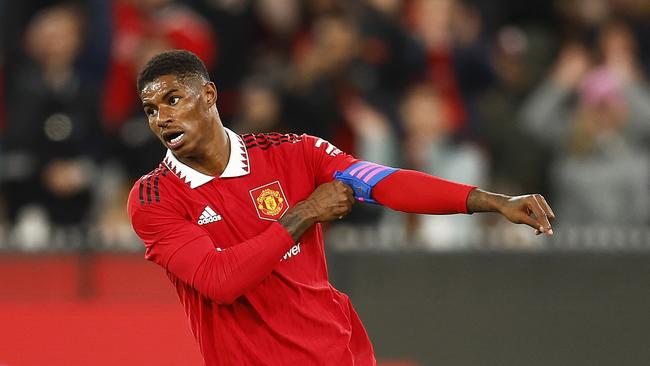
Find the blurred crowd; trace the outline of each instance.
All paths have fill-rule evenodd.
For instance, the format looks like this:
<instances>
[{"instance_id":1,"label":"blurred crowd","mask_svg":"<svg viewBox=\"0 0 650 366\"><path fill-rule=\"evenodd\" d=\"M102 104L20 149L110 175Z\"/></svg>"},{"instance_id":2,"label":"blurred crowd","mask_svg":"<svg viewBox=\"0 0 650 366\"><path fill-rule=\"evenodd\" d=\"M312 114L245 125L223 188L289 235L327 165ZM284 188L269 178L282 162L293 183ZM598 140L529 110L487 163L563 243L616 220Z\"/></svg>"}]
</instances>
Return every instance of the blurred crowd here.
<instances>
[{"instance_id":1,"label":"blurred crowd","mask_svg":"<svg viewBox=\"0 0 650 366\"><path fill-rule=\"evenodd\" d=\"M536 192L545 194L558 215L557 232L582 227L640 228L650 226L650 90L647 80L650 70L650 2L643 0L271 0L136 0L18 1L0 0L0 248L84 248L87 243L107 248L137 247L125 210L126 197L134 181L155 167L164 155L164 149L150 132L135 89L136 73L152 55L167 49L188 49L203 58L219 91L218 108L226 126L238 132L293 132L317 135L362 159L423 172L509 194ZM422 216L391 213L378 207L359 205L345 221L360 230L378 228L393 239L428 248L456 248L484 234L484 229L506 224L492 216Z\"/></svg>"}]
</instances>

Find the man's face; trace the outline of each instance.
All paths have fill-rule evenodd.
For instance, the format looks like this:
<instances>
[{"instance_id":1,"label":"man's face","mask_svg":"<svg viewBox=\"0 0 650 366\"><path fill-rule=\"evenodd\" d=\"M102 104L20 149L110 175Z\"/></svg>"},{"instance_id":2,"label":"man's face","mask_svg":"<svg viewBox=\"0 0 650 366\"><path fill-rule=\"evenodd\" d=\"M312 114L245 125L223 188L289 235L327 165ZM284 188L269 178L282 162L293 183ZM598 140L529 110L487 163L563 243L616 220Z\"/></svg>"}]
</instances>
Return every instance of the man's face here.
<instances>
[{"instance_id":1,"label":"man's face","mask_svg":"<svg viewBox=\"0 0 650 366\"><path fill-rule=\"evenodd\" d=\"M191 157L200 150L212 135L212 129L216 127L210 117L209 111L214 105L216 98L216 92L212 83L203 84L200 80L190 78L181 80L173 75L164 75L145 85L140 95L143 105L144 111L147 116L150 129L160 139L164 146L171 150L177 157Z\"/></svg>"}]
</instances>

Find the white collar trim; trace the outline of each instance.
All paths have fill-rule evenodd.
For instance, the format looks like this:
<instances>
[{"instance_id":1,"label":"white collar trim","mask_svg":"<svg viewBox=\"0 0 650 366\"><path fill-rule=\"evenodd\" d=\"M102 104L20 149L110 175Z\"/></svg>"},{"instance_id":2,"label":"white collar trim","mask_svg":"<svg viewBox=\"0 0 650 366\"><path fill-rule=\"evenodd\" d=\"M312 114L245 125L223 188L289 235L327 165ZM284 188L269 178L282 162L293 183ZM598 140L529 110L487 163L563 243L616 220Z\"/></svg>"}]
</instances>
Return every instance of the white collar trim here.
<instances>
[{"instance_id":1,"label":"white collar trim","mask_svg":"<svg viewBox=\"0 0 650 366\"><path fill-rule=\"evenodd\" d=\"M232 131L224 127L230 142L230 153L229 160L224 170L219 178L228 178L244 176L250 173L250 168L247 150L242 138ZM174 172L179 177L189 184L192 189L196 188L211 181L216 177L204 174L184 164L177 159L169 149L167 151L164 162L170 170Z\"/></svg>"}]
</instances>

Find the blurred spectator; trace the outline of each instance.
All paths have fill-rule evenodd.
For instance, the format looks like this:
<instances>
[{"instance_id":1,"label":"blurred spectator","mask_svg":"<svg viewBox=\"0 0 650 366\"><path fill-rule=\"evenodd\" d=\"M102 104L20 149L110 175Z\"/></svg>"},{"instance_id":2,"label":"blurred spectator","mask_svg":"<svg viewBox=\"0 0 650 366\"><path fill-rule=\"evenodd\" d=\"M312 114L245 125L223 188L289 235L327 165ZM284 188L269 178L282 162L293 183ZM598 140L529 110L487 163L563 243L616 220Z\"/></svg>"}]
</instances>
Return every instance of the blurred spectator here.
<instances>
[{"instance_id":1,"label":"blurred spectator","mask_svg":"<svg viewBox=\"0 0 650 366\"><path fill-rule=\"evenodd\" d=\"M344 102L342 110L349 125L355 137L355 156L361 159L389 166L399 166L404 163L399 150L401 143L400 135L396 133L395 129L386 114L371 105L360 97L350 97Z\"/></svg>"},{"instance_id":2,"label":"blurred spectator","mask_svg":"<svg viewBox=\"0 0 650 366\"><path fill-rule=\"evenodd\" d=\"M254 10L260 30L253 67L259 71L264 70L272 70L277 68L284 69L290 60L290 54L291 48L302 30L302 11L299 0L257 0L254 5Z\"/></svg>"},{"instance_id":3,"label":"blurred spectator","mask_svg":"<svg viewBox=\"0 0 650 366\"><path fill-rule=\"evenodd\" d=\"M4 136L4 131L6 118L5 103L6 99L5 94L6 85L5 80L5 53L6 51L4 42L5 42L4 33L0 37L0 136ZM5 215L6 210L5 207L4 198L0 193L0 242L4 241L5 233L5 227L4 223L6 222ZM6 16L6 3L4 0L0 0L0 22L4 23ZM4 168L2 161L3 155L2 138L0 138L0 170L1 172ZM0 188L3 180L3 174L0 173ZM4 245L0 245L1 248Z\"/></svg>"},{"instance_id":4,"label":"blurred spectator","mask_svg":"<svg viewBox=\"0 0 650 366\"><path fill-rule=\"evenodd\" d=\"M270 82L266 82L259 78L253 78L245 82L241 92L239 114L235 119L232 125L233 129L239 133L246 133L289 132L282 122L281 117L282 112L280 98L277 92Z\"/></svg>"},{"instance_id":5,"label":"blurred spectator","mask_svg":"<svg viewBox=\"0 0 650 366\"><path fill-rule=\"evenodd\" d=\"M533 27L526 29L510 25L500 29L496 36L492 56L496 79L495 84L483 92L477 102L477 110L483 125L484 142L491 154L491 189L505 192L544 191L543 178L544 167L547 165L543 145L539 144L536 139L522 131L518 122L519 108L541 76L551 56L549 51L553 46L546 30Z\"/></svg>"},{"instance_id":6,"label":"blurred spectator","mask_svg":"<svg viewBox=\"0 0 650 366\"><path fill-rule=\"evenodd\" d=\"M610 16L609 0L575 0L571 1L555 1L554 3L556 10L562 21L564 36L576 39L580 39L587 40L591 33L595 32L607 22Z\"/></svg>"},{"instance_id":7,"label":"blurred spectator","mask_svg":"<svg viewBox=\"0 0 650 366\"><path fill-rule=\"evenodd\" d=\"M646 1L612 0L610 0L612 11L614 15L626 20L635 34L639 45L639 56L646 75L650 75L650 2Z\"/></svg>"},{"instance_id":8,"label":"blurred spectator","mask_svg":"<svg viewBox=\"0 0 650 366\"><path fill-rule=\"evenodd\" d=\"M400 139L395 127L386 113L381 109L372 105L359 96L349 95L342 103L342 112L353 136L353 142L354 150L349 151L360 159L370 161L389 166L402 166L401 155L399 151ZM353 222L357 228L361 228L360 224L369 225L377 224L380 218L385 217L390 220L390 216L384 216L388 211L376 205L357 205L350 215L345 218L344 222Z\"/></svg>"},{"instance_id":9,"label":"blurred spectator","mask_svg":"<svg viewBox=\"0 0 650 366\"><path fill-rule=\"evenodd\" d=\"M349 83L347 79L351 63L357 55L359 38L357 30L351 21L342 15L335 14L323 16L315 20L307 38L297 45L294 54L294 64L287 81L287 88L285 100L286 120L290 129L297 133L308 133L331 141L336 134L341 127L342 116L339 110L339 101L349 88Z\"/></svg>"},{"instance_id":10,"label":"blurred spectator","mask_svg":"<svg viewBox=\"0 0 650 366\"><path fill-rule=\"evenodd\" d=\"M428 66L425 77L440 91L440 96L446 110L448 110L449 120L452 125L454 133L462 133L470 135L480 135L481 126L475 115L475 95L492 82L492 72L489 60L489 49L487 41L483 37L483 23L481 14L477 8L462 1L452 0L413 0L408 11L410 23L415 32L425 45L427 52Z\"/></svg>"},{"instance_id":11,"label":"blurred spectator","mask_svg":"<svg viewBox=\"0 0 650 366\"><path fill-rule=\"evenodd\" d=\"M646 225L650 216L650 199L648 189L650 185L650 161L648 153L648 139L650 135L650 93L639 68L636 52L636 43L628 27L622 23L610 23L602 31L598 39L598 53L601 59L594 63L584 46L573 43L565 46L548 78L528 100L523 110L524 126L540 141L553 146L555 153L550 175L554 196L553 203L562 224L567 225L575 224Z\"/></svg>"},{"instance_id":12,"label":"blurred spectator","mask_svg":"<svg viewBox=\"0 0 650 366\"><path fill-rule=\"evenodd\" d=\"M345 107L346 115L358 137L359 156L364 159L420 170L447 179L466 182L480 186L485 185L488 177L488 161L482 152L472 144L456 139L453 133L454 127L444 107L444 103L438 91L429 84L425 83L416 85L408 89L400 104L400 118L405 135L402 144L395 140L399 137L393 132L386 116L363 101L356 100ZM407 234L429 248L439 249L452 248L467 242L476 232L476 223L467 216L450 216L410 215L406 218ZM391 147L403 145L402 152ZM390 153L397 154L389 157Z\"/></svg>"},{"instance_id":13,"label":"blurred spectator","mask_svg":"<svg viewBox=\"0 0 650 366\"><path fill-rule=\"evenodd\" d=\"M25 52L27 57L15 70L7 89L7 124L3 139L4 160L3 185L10 220L20 226L23 211L34 205L43 210L54 225L66 227L89 223L92 200L91 189L95 168L102 154L102 132L98 110L98 92L95 84L82 77L75 63L79 56L84 42L84 18L80 9L72 6L55 6L41 10L31 19L25 32Z\"/></svg>"},{"instance_id":14,"label":"blurred spectator","mask_svg":"<svg viewBox=\"0 0 650 366\"><path fill-rule=\"evenodd\" d=\"M5 70L4 66L5 62L6 45L5 44L5 35L3 31L4 30L0 30L0 136L5 125L5 78L4 76ZM7 16L6 1L0 0L0 22L5 24Z\"/></svg>"},{"instance_id":15,"label":"blurred spectator","mask_svg":"<svg viewBox=\"0 0 650 366\"><path fill-rule=\"evenodd\" d=\"M263 47L268 29L258 25L256 17L264 17L264 12L256 12L255 8L259 1L249 0L186 0L197 12L203 16L210 26L218 41L214 46L218 56L213 67L208 70L217 87L219 95L218 103L220 115L227 125L237 112L240 83L252 72L256 74L265 71L256 70L255 65L259 62L264 63L264 57L255 52L256 48ZM284 1L278 1L281 5L287 3ZM286 61L282 66L286 67Z\"/></svg>"},{"instance_id":16,"label":"blurred spectator","mask_svg":"<svg viewBox=\"0 0 650 366\"><path fill-rule=\"evenodd\" d=\"M443 178L484 187L488 177L488 161L480 150L470 143L454 140L453 135L454 125L443 106L443 101L438 91L428 85L418 85L409 90L402 101L400 112L405 132L405 155L407 166ZM419 224L415 236L431 248L449 248L467 242L475 232L476 224L470 217L457 215L451 216L439 216L423 215L418 217Z\"/></svg>"},{"instance_id":17,"label":"blurred spectator","mask_svg":"<svg viewBox=\"0 0 650 366\"><path fill-rule=\"evenodd\" d=\"M461 95L453 64L453 49L452 16L455 0L414 0L409 10L410 22L415 31L426 47L428 60L427 79L431 81L441 93L442 101L449 113L449 118L453 128L457 131L463 130L466 117L464 104Z\"/></svg>"},{"instance_id":18,"label":"blurred spectator","mask_svg":"<svg viewBox=\"0 0 650 366\"><path fill-rule=\"evenodd\" d=\"M2 52L3 49L0 43L0 136L1 136L5 127L5 123L6 118L5 111L6 106L5 105L5 76L4 59L4 55Z\"/></svg>"},{"instance_id":19,"label":"blurred spectator","mask_svg":"<svg viewBox=\"0 0 650 366\"><path fill-rule=\"evenodd\" d=\"M360 50L351 78L354 85L365 98L372 101L379 108L396 119L397 103L401 95L410 84L423 75L426 65L426 52L423 45L409 32L400 23L403 4L398 0L365 0L357 13L360 32L362 37L359 44Z\"/></svg>"}]
</instances>

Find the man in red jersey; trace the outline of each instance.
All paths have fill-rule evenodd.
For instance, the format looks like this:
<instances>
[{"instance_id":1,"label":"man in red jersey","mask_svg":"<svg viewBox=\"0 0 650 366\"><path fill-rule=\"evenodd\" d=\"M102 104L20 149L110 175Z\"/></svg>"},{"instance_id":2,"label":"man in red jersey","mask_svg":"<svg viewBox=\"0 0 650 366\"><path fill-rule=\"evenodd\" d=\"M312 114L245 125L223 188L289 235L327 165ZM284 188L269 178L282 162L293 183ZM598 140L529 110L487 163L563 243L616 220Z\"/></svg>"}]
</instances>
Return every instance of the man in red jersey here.
<instances>
[{"instance_id":1,"label":"man in red jersey","mask_svg":"<svg viewBox=\"0 0 650 366\"><path fill-rule=\"evenodd\" d=\"M512 222L529 224L539 233L552 233L550 222L555 216L541 195L512 197L485 192L474 187L442 180L419 172L390 168L358 160L342 152L326 141L308 135L280 134L238 135L223 127L216 107L217 93L202 62L188 51L169 51L155 56L145 67L138 78L138 87L150 128L168 150L163 162L134 185L129 197L128 210L134 229L146 245L146 258L162 266L175 286L207 365L376 365L371 343L347 296L334 289L328 281L321 223L341 218L350 211L355 199L373 202L401 211L436 214L494 211L501 213Z\"/></svg>"}]
</instances>

